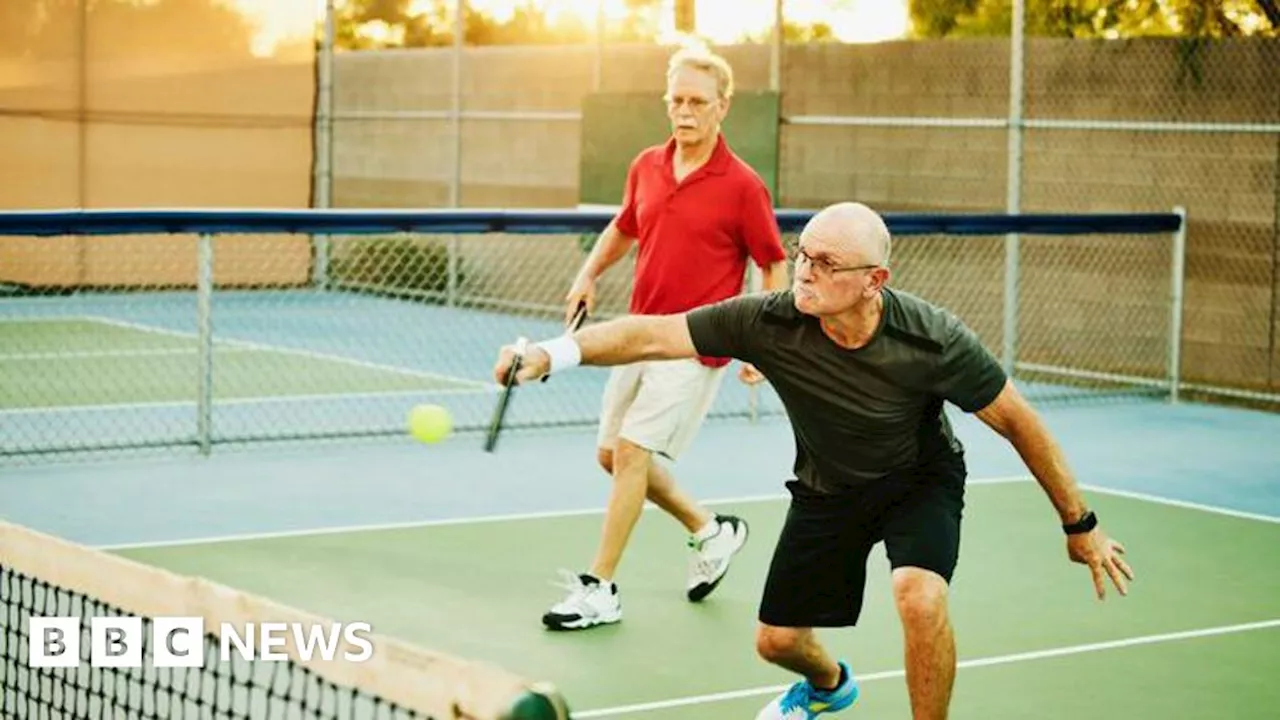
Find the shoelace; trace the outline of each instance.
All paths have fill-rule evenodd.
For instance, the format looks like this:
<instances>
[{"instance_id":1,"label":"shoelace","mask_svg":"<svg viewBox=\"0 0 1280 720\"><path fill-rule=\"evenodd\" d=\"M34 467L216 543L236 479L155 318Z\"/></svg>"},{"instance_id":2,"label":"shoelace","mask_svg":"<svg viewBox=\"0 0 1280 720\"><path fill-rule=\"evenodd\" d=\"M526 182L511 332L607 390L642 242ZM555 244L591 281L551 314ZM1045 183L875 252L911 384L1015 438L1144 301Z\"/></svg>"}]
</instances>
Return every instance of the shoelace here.
<instances>
[{"instance_id":1,"label":"shoelace","mask_svg":"<svg viewBox=\"0 0 1280 720\"><path fill-rule=\"evenodd\" d=\"M566 569L558 569L558 573L560 577L560 582L549 582L553 586L568 591L573 599L577 599L587 595L591 588L580 579L579 574Z\"/></svg>"}]
</instances>

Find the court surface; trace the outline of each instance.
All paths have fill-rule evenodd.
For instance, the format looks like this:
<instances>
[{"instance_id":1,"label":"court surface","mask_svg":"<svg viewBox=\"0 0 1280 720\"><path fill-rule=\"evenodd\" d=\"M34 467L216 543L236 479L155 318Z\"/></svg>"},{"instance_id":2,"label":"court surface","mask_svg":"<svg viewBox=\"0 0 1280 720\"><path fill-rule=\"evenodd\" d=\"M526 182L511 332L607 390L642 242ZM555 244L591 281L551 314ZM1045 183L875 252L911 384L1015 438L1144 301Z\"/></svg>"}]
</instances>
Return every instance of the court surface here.
<instances>
[{"instance_id":1,"label":"court surface","mask_svg":"<svg viewBox=\"0 0 1280 720\"><path fill-rule=\"evenodd\" d=\"M754 656L754 612L770 553L785 510L781 483L788 475L794 447L786 423L722 421L708 426L675 470L694 493L750 520L753 538L721 587L701 606L683 600L686 548L677 524L657 511L646 511L622 565L623 623L579 633L547 633L538 618L562 593L554 584L557 568L578 570L591 560L608 484L594 462L591 432L549 431L507 436L495 455L485 455L478 436L461 435L433 448L402 441L317 445L225 452L204 460L176 458L18 468L0 475L0 507L9 519L180 572L199 575L339 619L371 621L375 630L469 658L491 661L561 685L578 717L748 718L791 678ZM952 412L974 478L968 491L962 553L951 600L960 660L952 718L1273 718L1280 702L1280 460L1280 415L1197 406L1136 403L1127 405L1054 407L1045 410L1106 529L1125 542L1138 576L1129 597L1096 601L1086 570L1067 561L1056 515L1007 445L974 419ZM865 684L860 706L836 717L909 718L901 646L882 550L873 554L863 623L857 628L823 633L833 650L850 660Z\"/></svg>"}]
</instances>

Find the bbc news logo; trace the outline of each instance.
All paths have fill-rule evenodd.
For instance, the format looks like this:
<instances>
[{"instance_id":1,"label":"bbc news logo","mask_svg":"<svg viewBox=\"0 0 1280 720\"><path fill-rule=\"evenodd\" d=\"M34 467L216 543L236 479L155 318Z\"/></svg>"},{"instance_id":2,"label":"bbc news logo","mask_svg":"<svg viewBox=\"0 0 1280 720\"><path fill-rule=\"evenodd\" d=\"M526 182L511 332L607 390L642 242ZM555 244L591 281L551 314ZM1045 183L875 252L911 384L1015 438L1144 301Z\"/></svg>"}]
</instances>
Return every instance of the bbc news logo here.
<instances>
[{"instance_id":1,"label":"bbc news logo","mask_svg":"<svg viewBox=\"0 0 1280 720\"><path fill-rule=\"evenodd\" d=\"M373 646L367 635L372 632L369 623L331 624L268 622L238 626L223 622L218 627L218 657L221 662L231 662L236 656L249 661L287 661L292 658L285 651L291 638L299 658L309 661L316 657L328 661L364 662L372 658ZM93 617L89 622L90 662L91 667L143 667L143 645L150 639L150 664L155 667L203 668L206 661L204 619L199 617L161 617L152 619L149 636L140 617ZM29 666L34 667L76 667L81 664L82 623L78 617L32 617L29 624Z\"/></svg>"}]
</instances>

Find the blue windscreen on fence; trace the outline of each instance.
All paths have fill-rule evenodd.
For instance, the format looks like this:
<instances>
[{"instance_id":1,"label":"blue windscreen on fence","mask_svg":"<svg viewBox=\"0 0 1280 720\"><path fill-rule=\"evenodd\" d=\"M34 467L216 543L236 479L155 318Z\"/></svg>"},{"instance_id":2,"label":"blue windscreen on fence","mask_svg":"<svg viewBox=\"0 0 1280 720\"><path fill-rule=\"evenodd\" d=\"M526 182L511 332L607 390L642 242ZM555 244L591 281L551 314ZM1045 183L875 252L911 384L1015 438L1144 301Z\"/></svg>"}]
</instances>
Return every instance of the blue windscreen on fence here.
<instances>
[{"instance_id":1,"label":"blue windscreen on fence","mask_svg":"<svg viewBox=\"0 0 1280 720\"><path fill-rule=\"evenodd\" d=\"M550 234L601 231L613 217L610 212L583 210L439 210L286 210L124 209L120 210L69 210L0 212L0 235L35 236L164 233L254 233L363 234L405 232L428 233L477 233ZM1014 233L1040 234L1163 233L1177 231L1183 220L1177 213L1120 214L885 214L886 221L892 233L906 235L932 234L987 235ZM815 211L783 209L776 212L780 229L785 232L799 231Z\"/></svg>"}]
</instances>

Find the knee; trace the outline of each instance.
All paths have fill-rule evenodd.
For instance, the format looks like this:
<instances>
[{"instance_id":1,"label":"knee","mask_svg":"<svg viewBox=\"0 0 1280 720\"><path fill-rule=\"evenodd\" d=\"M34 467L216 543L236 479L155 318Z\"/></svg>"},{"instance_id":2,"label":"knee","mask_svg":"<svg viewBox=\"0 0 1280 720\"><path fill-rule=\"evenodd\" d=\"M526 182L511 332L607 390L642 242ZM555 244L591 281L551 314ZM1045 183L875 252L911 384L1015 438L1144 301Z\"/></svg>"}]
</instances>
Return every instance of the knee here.
<instances>
[{"instance_id":1,"label":"knee","mask_svg":"<svg viewBox=\"0 0 1280 720\"><path fill-rule=\"evenodd\" d=\"M647 449L621 438L611 452L610 465L610 472L618 471L638 467L646 467L650 457L650 453Z\"/></svg>"},{"instance_id":2,"label":"knee","mask_svg":"<svg viewBox=\"0 0 1280 720\"><path fill-rule=\"evenodd\" d=\"M899 568L893 572L893 590L895 603L903 623L907 628L936 626L947 622L947 601L948 587L946 581L936 573L918 568Z\"/></svg>"},{"instance_id":3,"label":"knee","mask_svg":"<svg viewBox=\"0 0 1280 720\"><path fill-rule=\"evenodd\" d=\"M794 656L801 643L801 631L793 628L782 628L765 625L761 625L757 630L756 637L756 652L764 660L774 664Z\"/></svg>"},{"instance_id":4,"label":"knee","mask_svg":"<svg viewBox=\"0 0 1280 720\"><path fill-rule=\"evenodd\" d=\"M612 474L614 466L614 450L606 448L599 448L597 454L597 459L599 464L606 473Z\"/></svg>"}]
</instances>

